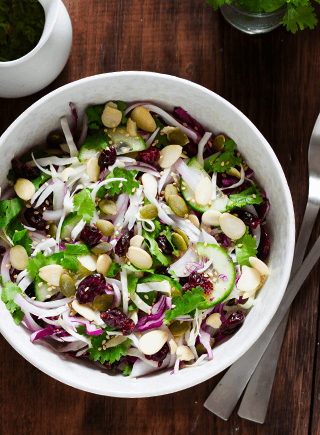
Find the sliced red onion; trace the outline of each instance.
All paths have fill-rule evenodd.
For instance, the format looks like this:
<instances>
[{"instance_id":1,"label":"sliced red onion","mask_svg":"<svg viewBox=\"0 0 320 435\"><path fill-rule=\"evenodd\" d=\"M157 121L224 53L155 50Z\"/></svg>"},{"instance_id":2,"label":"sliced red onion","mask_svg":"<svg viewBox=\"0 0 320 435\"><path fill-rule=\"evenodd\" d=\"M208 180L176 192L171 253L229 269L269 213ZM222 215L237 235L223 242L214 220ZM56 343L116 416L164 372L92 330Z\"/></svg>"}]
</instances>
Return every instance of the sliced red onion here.
<instances>
[{"instance_id":1,"label":"sliced red onion","mask_svg":"<svg viewBox=\"0 0 320 435\"><path fill-rule=\"evenodd\" d=\"M32 227L30 227L26 225L23 224L24 229L27 229L29 231L36 231L36 229Z\"/></svg>"},{"instance_id":2,"label":"sliced red onion","mask_svg":"<svg viewBox=\"0 0 320 435\"><path fill-rule=\"evenodd\" d=\"M61 210L48 210L44 211L43 216L43 218L47 221L59 221L63 215L64 211L64 209L59 209Z\"/></svg>"},{"instance_id":3,"label":"sliced red onion","mask_svg":"<svg viewBox=\"0 0 320 435\"><path fill-rule=\"evenodd\" d=\"M103 186L110 183L110 182L119 181L125 182L128 181L124 178L111 178L106 180L105 180L102 182L97 183L97 186L93 188L91 195L92 195L92 200L95 201L96 195L99 189Z\"/></svg>"},{"instance_id":4,"label":"sliced red onion","mask_svg":"<svg viewBox=\"0 0 320 435\"><path fill-rule=\"evenodd\" d=\"M86 223L82 218L79 223L72 229L71 234L71 239L74 241L76 239L83 229L85 227Z\"/></svg>"},{"instance_id":5,"label":"sliced red onion","mask_svg":"<svg viewBox=\"0 0 320 435\"><path fill-rule=\"evenodd\" d=\"M85 175L86 167L87 166L82 166L84 167L77 168L76 172L68 177L67 183L67 187L70 188L79 180L83 180L84 177L86 177L86 181L89 182L89 178L86 173Z\"/></svg>"},{"instance_id":6,"label":"sliced red onion","mask_svg":"<svg viewBox=\"0 0 320 435\"><path fill-rule=\"evenodd\" d=\"M170 373L173 374L177 374L179 370L180 366L180 358L176 358L176 363L175 361L174 370Z\"/></svg>"},{"instance_id":7,"label":"sliced red onion","mask_svg":"<svg viewBox=\"0 0 320 435\"><path fill-rule=\"evenodd\" d=\"M50 239L44 239L46 240L42 242L37 245L31 255L31 257L34 257L37 253L46 249L49 248L56 246L56 240L52 238L48 238Z\"/></svg>"},{"instance_id":8,"label":"sliced red onion","mask_svg":"<svg viewBox=\"0 0 320 435\"><path fill-rule=\"evenodd\" d=\"M78 155L78 150L74 142L72 134L69 127L68 122L66 117L62 117L60 120L62 129L64 133L69 149L70 155L72 157L77 157Z\"/></svg>"},{"instance_id":9,"label":"sliced red onion","mask_svg":"<svg viewBox=\"0 0 320 435\"><path fill-rule=\"evenodd\" d=\"M151 232L155 230L155 225L153 221L149 219L140 218L142 217L139 214L137 217L137 220L141 222L143 229L148 232Z\"/></svg>"},{"instance_id":10,"label":"sliced red onion","mask_svg":"<svg viewBox=\"0 0 320 435\"><path fill-rule=\"evenodd\" d=\"M160 194L162 190L162 188L172 180L173 180L172 176L169 174L171 174L171 170L172 166L171 167L164 169L163 174L160 180L159 179L158 188L158 194Z\"/></svg>"},{"instance_id":11,"label":"sliced red onion","mask_svg":"<svg viewBox=\"0 0 320 435\"><path fill-rule=\"evenodd\" d=\"M206 263L205 263L204 267L199 269L198 272L198 273L202 273L206 271L212 264L213 260L211 259Z\"/></svg>"},{"instance_id":12,"label":"sliced red onion","mask_svg":"<svg viewBox=\"0 0 320 435\"><path fill-rule=\"evenodd\" d=\"M48 175L52 177L53 177L52 171L47 170L40 166L35 159L33 153L31 153L31 154L33 161L38 168L39 170ZM45 183L44 183L45 185L47 184Z\"/></svg>"},{"instance_id":13,"label":"sliced red onion","mask_svg":"<svg viewBox=\"0 0 320 435\"><path fill-rule=\"evenodd\" d=\"M198 261L199 258L195 252L189 247L185 254L178 260L170 266L169 271L171 271L175 272L176 276L179 277L185 277L189 276L192 272L192 271L187 269L186 266L188 263L192 262L192 259Z\"/></svg>"},{"instance_id":14,"label":"sliced red onion","mask_svg":"<svg viewBox=\"0 0 320 435\"><path fill-rule=\"evenodd\" d=\"M231 186L223 187L219 189L222 191L231 187L232 189L237 187L243 184L243 183L245 179L245 172L242 166L241 167L241 177L239 181L239 182L236 183Z\"/></svg>"},{"instance_id":15,"label":"sliced red onion","mask_svg":"<svg viewBox=\"0 0 320 435\"><path fill-rule=\"evenodd\" d=\"M207 132L206 132L200 141L198 145L198 147L197 160L202 167L204 166L204 162L203 155L204 149L209 139L211 138L212 134L213 133Z\"/></svg>"},{"instance_id":16,"label":"sliced red onion","mask_svg":"<svg viewBox=\"0 0 320 435\"><path fill-rule=\"evenodd\" d=\"M31 199L30 202L32 205L35 201L42 193L52 182L54 180L50 179L49 180L42 184L39 188L35 193Z\"/></svg>"},{"instance_id":17,"label":"sliced red onion","mask_svg":"<svg viewBox=\"0 0 320 435\"><path fill-rule=\"evenodd\" d=\"M138 106L143 105L148 103L144 102L137 102L139 103L135 103L127 108L124 112L125 116L126 115L133 109Z\"/></svg>"},{"instance_id":18,"label":"sliced red onion","mask_svg":"<svg viewBox=\"0 0 320 435\"><path fill-rule=\"evenodd\" d=\"M67 305L73 301L73 298L64 298L57 300L45 302L37 301L38 300L33 300L27 296L25 296L25 300L29 303L37 307L47 309L56 308Z\"/></svg>"},{"instance_id":19,"label":"sliced red onion","mask_svg":"<svg viewBox=\"0 0 320 435\"><path fill-rule=\"evenodd\" d=\"M77 157L64 157L60 158L56 156L49 156L51 157L46 157L37 159L38 164L42 166L47 166L51 164L54 165L58 166L62 166L69 165L74 163L78 163L79 161ZM36 165L32 162L30 162L30 167Z\"/></svg>"},{"instance_id":20,"label":"sliced red onion","mask_svg":"<svg viewBox=\"0 0 320 435\"><path fill-rule=\"evenodd\" d=\"M198 184L204 177L203 173L201 171L197 170L194 168L192 169L186 165L182 159L178 159L176 163L175 162L175 167L179 173L180 177L187 183L191 190L195 191Z\"/></svg>"},{"instance_id":21,"label":"sliced red onion","mask_svg":"<svg viewBox=\"0 0 320 435\"><path fill-rule=\"evenodd\" d=\"M214 173L213 172L211 180L212 182L212 195L211 199L212 201L216 199L217 195L217 175L218 174Z\"/></svg>"},{"instance_id":22,"label":"sliced red onion","mask_svg":"<svg viewBox=\"0 0 320 435\"><path fill-rule=\"evenodd\" d=\"M10 251L8 250L4 255L1 264L1 273L3 280L4 283L10 281L9 267L8 269L5 265L10 264Z\"/></svg>"},{"instance_id":23,"label":"sliced red onion","mask_svg":"<svg viewBox=\"0 0 320 435\"><path fill-rule=\"evenodd\" d=\"M120 274L122 289L122 300L123 310L124 314L128 315L128 300L127 302L128 296L128 292L127 275L127 271L124 267Z\"/></svg>"},{"instance_id":24,"label":"sliced red onion","mask_svg":"<svg viewBox=\"0 0 320 435\"><path fill-rule=\"evenodd\" d=\"M139 338L133 333L127 336L127 339L128 337L131 341L132 339L132 345L137 348L138 348L139 340Z\"/></svg>"},{"instance_id":25,"label":"sliced red onion","mask_svg":"<svg viewBox=\"0 0 320 435\"><path fill-rule=\"evenodd\" d=\"M160 220L169 225L173 225L175 223L174 222L163 210L158 202L154 197L148 188L144 188L144 193L147 198L150 202L152 204L156 206L158 210L158 216Z\"/></svg>"},{"instance_id":26,"label":"sliced red onion","mask_svg":"<svg viewBox=\"0 0 320 435\"><path fill-rule=\"evenodd\" d=\"M200 342L204 347L206 349L207 353L209 359L213 359L213 354L211 346L211 338L210 334L206 332L201 328L200 327L200 331L199 338Z\"/></svg>"},{"instance_id":27,"label":"sliced red onion","mask_svg":"<svg viewBox=\"0 0 320 435\"><path fill-rule=\"evenodd\" d=\"M77 333L67 326L60 316L58 320L58 321L63 328L64 329L72 336L78 340L84 342L90 346L91 346L91 340Z\"/></svg>"},{"instance_id":28,"label":"sliced red onion","mask_svg":"<svg viewBox=\"0 0 320 435\"><path fill-rule=\"evenodd\" d=\"M128 228L130 231L133 227L136 221L138 212L139 212L140 202L142 198L142 186L140 186L134 194L135 195L130 195L130 205L127 210L124 217L124 222L123 226L127 226L128 224Z\"/></svg>"},{"instance_id":29,"label":"sliced red onion","mask_svg":"<svg viewBox=\"0 0 320 435\"><path fill-rule=\"evenodd\" d=\"M89 321L79 317L70 317L70 321L73 325L75 328L80 325L85 325L86 333L89 335L99 335L103 332L102 328L98 328L93 324Z\"/></svg>"},{"instance_id":30,"label":"sliced red onion","mask_svg":"<svg viewBox=\"0 0 320 435\"><path fill-rule=\"evenodd\" d=\"M139 309L139 310L143 311L148 314L150 313L151 307L147 304L135 293L132 296L131 294L131 299Z\"/></svg>"},{"instance_id":31,"label":"sliced red onion","mask_svg":"<svg viewBox=\"0 0 320 435\"><path fill-rule=\"evenodd\" d=\"M25 313L23 320L29 330L32 332L40 331L42 329L34 320L29 312L25 312L24 315Z\"/></svg>"},{"instance_id":32,"label":"sliced red onion","mask_svg":"<svg viewBox=\"0 0 320 435\"><path fill-rule=\"evenodd\" d=\"M24 313L28 312L37 316L40 318L49 317L55 317L57 316L68 309L65 306L47 310L35 306L31 304L23 298L21 294L17 293L15 296L14 301L17 305L19 305Z\"/></svg>"},{"instance_id":33,"label":"sliced red onion","mask_svg":"<svg viewBox=\"0 0 320 435\"><path fill-rule=\"evenodd\" d=\"M178 128L189 137L196 143L198 142L198 138L196 133L188 128L184 126L177 121L169 114L162 109L154 105L150 104L144 104L143 107L161 116L166 123L170 126L180 127Z\"/></svg>"},{"instance_id":34,"label":"sliced red onion","mask_svg":"<svg viewBox=\"0 0 320 435\"><path fill-rule=\"evenodd\" d=\"M88 346L81 341L77 341L70 343L61 348L56 350L57 352L66 353L64 352L78 351L80 348L82 354L87 351L88 347ZM78 356L78 353L75 355ZM82 348L84 347L84 349L82 349Z\"/></svg>"},{"instance_id":35,"label":"sliced red onion","mask_svg":"<svg viewBox=\"0 0 320 435\"><path fill-rule=\"evenodd\" d=\"M146 359L144 355L144 354L137 349L135 348L129 348L127 351L126 355L131 356L137 357L138 358L146 363L150 366L158 368L158 362L151 360Z\"/></svg>"},{"instance_id":36,"label":"sliced red onion","mask_svg":"<svg viewBox=\"0 0 320 435\"><path fill-rule=\"evenodd\" d=\"M24 292L28 286L32 283L33 280L28 276L23 277L19 284L19 288Z\"/></svg>"},{"instance_id":37,"label":"sliced red onion","mask_svg":"<svg viewBox=\"0 0 320 435\"><path fill-rule=\"evenodd\" d=\"M47 327L38 331L33 332L30 337L30 341L33 342L36 340L46 337L51 336L57 333L56 329L54 328L50 325L47 326Z\"/></svg>"},{"instance_id":38,"label":"sliced red onion","mask_svg":"<svg viewBox=\"0 0 320 435\"><path fill-rule=\"evenodd\" d=\"M120 194L116 202L117 209L117 213L114 217L114 226L123 226L124 221L124 217L128 207L129 200L129 196L126 194Z\"/></svg>"},{"instance_id":39,"label":"sliced red onion","mask_svg":"<svg viewBox=\"0 0 320 435\"><path fill-rule=\"evenodd\" d=\"M146 149L148 149L152 144L160 129L160 128L159 126L149 138L146 142Z\"/></svg>"},{"instance_id":40,"label":"sliced red onion","mask_svg":"<svg viewBox=\"0 0 320 435\"><path fill-rule=\"evenodd\" d=\"M155 177L160 178L161 176L160 174L153 169L149 169L149 168L143 166L139 166L139 168L136 167L138 166L133 165L129 165L125 167L125 169L131 171L136 170L140 171L138 172L148 173L154 176Z\"/></svg>"},{"instance_id":41,"label":"sliced red onion","mask_svg":"<svg viewBox=\"0 0 320 435\"><path fill-rule=\"evenodd\" d=\"M37 201L35 206L36 208L40 206L49 196L53 191L54 190L54 186L53 182L45 189L44 190L39 197Z\"/></svg>"},{"instance_id":42,"label":"sliced red onion","mask_svg":"<svg viewBox=\"0 0 320 435\"><path fill-rule=\"evenodd\" d=\"M16 283L19 284L19 283L24 277L28 275L28 272L26 268L25 270L21 271L18 275L16 279Z\"/></svg>"},{"instance_id":43,"label":"sliced red onion","mask_svg":"<svg viewBox=\"0 0 320 435\"><path fill-rule=\"evenodd\" d=\"M79 149L82 145L84 141L87 136L88 130L88 124L87 126L88 120L88 116L85 112L83 120L82 129L79 140L78 141L77 145Z\"/></svg>"},{"instance_id":44,"label":"sliced red onion","mask_svg":"<svg viewBox=\"0 0 320 435\"><path fill-rule=\"evenodd\" d=\"M59 210L63 208L63 201L67 191L66 185L60 180L56 180L53 186L53 210Z\"/></svg>"}]
</instances>

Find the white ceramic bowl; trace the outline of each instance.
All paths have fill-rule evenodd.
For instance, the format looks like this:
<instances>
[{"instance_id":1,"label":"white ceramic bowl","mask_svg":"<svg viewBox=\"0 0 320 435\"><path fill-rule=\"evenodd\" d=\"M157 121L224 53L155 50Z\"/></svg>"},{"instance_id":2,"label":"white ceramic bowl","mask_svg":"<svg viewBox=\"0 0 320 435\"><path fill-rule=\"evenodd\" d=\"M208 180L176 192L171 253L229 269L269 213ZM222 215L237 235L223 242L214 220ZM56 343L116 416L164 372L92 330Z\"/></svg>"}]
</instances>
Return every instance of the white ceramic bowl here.
<instances>
[{"instance_id":1,"label":"white ceramic bowl","mask_svg":"<svg viewBox=\"0 0 320 435\"><path fill-rule=\"evenodd\" d=\"M23 97L34 93L42 89L51 83L60 73L64 67L68 59L70 53L72 42L72 27L69 15L66 8L61 0L39 0L45 12L45 26L41 37L36 47L24 56L16 60L5 62L0 62L0 97L9 98Z\"/></svg>"},{"instance_id":2,"label":"white ceramic bowl","mask_svg":"<svg viewBox=\"0 0 320 435\"><path fill-rule=\"evenodd\" d=\"M69 102L74 102L81 118L88 104L100 104L110 100L123 100L128 102L149 100L169 110L178 105L183 107L210 131L217 133L223 132L235 141L249 166L255 170L256 180L264 187L271 202L271 209L268 215L268 231L271 243L271 249L268 262L271 273L258 298L258 303L249 313L242 328L228 341L213 350L214 359L203 366L179 371L177 375L170 375L170 371L160 372L139 379L135 383L120 375L114 376L100 370L90 363L63 359L48 348L32 344L29 339L29 333L21 326L16 326L2 302L0 304L0 330L8 342L25 358L35 366L52 377L76 388L101 395L121 397L146 397L171 393L188 388L206 380L217 374L232 364L248 350L259 337L269 323L281 300L289 278L294 248L294 214L290 192L281 167L271 147L251 122L232 105L214 93L198 85L176 77L146 72L119 72L90 77L71 83L56 90L41 99L24 112L7 130L0 139L1 158L0 163L0 185L5 182L6 174L13 154L18 155L35 145L43 143L49 131L59 127L59 117L67 116L71 119Z\"/></svg>"}]
</instances>

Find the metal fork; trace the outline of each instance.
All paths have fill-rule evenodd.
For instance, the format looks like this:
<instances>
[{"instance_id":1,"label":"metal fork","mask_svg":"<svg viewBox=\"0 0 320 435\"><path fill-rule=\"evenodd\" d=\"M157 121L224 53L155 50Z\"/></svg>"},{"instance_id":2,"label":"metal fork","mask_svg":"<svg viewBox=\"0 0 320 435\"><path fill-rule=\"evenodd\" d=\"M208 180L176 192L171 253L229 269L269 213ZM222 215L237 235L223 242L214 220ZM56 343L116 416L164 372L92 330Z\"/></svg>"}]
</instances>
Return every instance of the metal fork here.
<instances>
[{"instance_id":1,"label":"metal fork","mask_svg":"<svg viewBox=\"0 0 320 435\"><path fill-rule=\"evenodd\" d=\"M259 339L243 356L232 365L203 405L209 410L226 421L231 414L247 384L252 375L251 379L242 401L238 412L239 416L259 423L264 423L266 415L279 356L289 314L289 309L272 339L267 341L267 330ZM309 178L309 187L308 200L296 247L292 266L291 279L301 264L304 256L314 223L320 207L320 114L318 115L311 137L308 154Z\"/></svg>"}]
</instances>

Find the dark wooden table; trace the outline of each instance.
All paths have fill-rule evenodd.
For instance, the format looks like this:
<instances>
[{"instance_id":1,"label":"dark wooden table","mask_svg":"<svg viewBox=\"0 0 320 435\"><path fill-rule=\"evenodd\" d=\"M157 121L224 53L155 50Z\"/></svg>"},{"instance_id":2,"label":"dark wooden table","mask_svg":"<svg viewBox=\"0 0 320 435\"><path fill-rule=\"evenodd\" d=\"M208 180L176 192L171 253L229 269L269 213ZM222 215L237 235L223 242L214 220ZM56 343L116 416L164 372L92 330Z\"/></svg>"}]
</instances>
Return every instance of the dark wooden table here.
<instances>
[{"instance_id":1,"label":"dark wooden table","mask_svg":"<svg viewBox=\"0 0 320 435\"><path fill-rule=\"evenodd\" d=\"M74 33L72 51L67 65L59 77L49 87L34 95L19 99L0 99L0 130L1 134L23 111L44 95L62 85L90 75L121 70L144 70L175 75L195 82L208 88L228 100L246 115L264 135L275 151L282 165L292 193L298 230L301 223L308 192L307 154L309 139L320 108L320 25L313 31L305 30L295 35L290 34L282 27L262 36L253 36L240 33L225 22L220 12L216 12L203 0L63 0L71 17ZM222 375L182 392L165 396L146 399L122 399L98 396L76 390L50 378L28 363L1 337L0 341L1 399L1 434L64 435L101 434L172 434L293 435L320 434L320 394L319 307L319 290L320 274L318 266L310 275L293 305L274 385L266 422L260 425L239 418L236 409L227 423L204 409L203 403ZM320 231L319 221L313 233L313 241ZM314 5L320 18L320 5Z\"/></svg>"}]
</instances>

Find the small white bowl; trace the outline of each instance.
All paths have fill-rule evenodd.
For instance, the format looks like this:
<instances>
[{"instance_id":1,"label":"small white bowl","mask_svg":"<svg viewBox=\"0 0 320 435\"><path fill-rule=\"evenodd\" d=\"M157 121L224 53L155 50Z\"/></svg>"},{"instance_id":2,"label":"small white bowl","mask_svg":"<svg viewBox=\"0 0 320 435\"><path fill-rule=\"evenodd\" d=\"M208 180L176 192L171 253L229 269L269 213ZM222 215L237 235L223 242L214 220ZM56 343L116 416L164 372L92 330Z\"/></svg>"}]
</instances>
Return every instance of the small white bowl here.
<instances>
[{"instance_id":1,"label":"small white bowl","mask_svg":"<svg viewBox=\"0 0 320 435\"><path fill-rule=\"evenodd\" d=\"M270 274L259 295L257 305L253 307L239 331L229 340L213 350L213 360L199 367L184 369L172 376L169 371L158 372L139 379L135 383L120 374L115 376L102 371L89 362L72 359L64 360L47 347L32 344L29 339L29 332L21 326L15 325L9 313L1 301L0 306L0 330L8 342L25 358L35 366L52 377L78 389L102 395L120 397L147 397L176 392L191 387L212 377L228 367L244 354L262 334L279 306L288 282L293 257L295 232L293 207L290 192L281 167L271 147L252 123L238 110L225 100L214 93L198 85L176 77L147 72L118 72L90 77L71 83L56 90L41 99L24 112L7 130L0 139L0 150L3 157L0 161L0 185L3 185L13 154L18 155L37 144L41 145L49 132L59 127L59 117L66 116L72 121L68 102L73 102L76 106L81 119L87 104L101 104L109 100L138 101L151 101L168 110L172 110L174 106L181 106L199 121L209 131L225 134L233 139L250 167L255 170L255 177L259 184L264 188L271 203L271 208L268 217L268 230L271 246L268 262Z\"/></svg>"},{"instance_id":2,"label":"small white bowl","mask_svg":"<svg viewBox=\"0 0 320 435\"><path fill-rule=\"evenodd\" d=\"M16 60L5 62L0 62L0 97L9 98L23 97L34 93L42 89L51 83L60 73L64 67L68 59L70 53L72 42L72 26L68 12L61 0L39 0L45 12L45 26L41 37L36 47L24 56Z\"/></svg>"}]
</instances>

